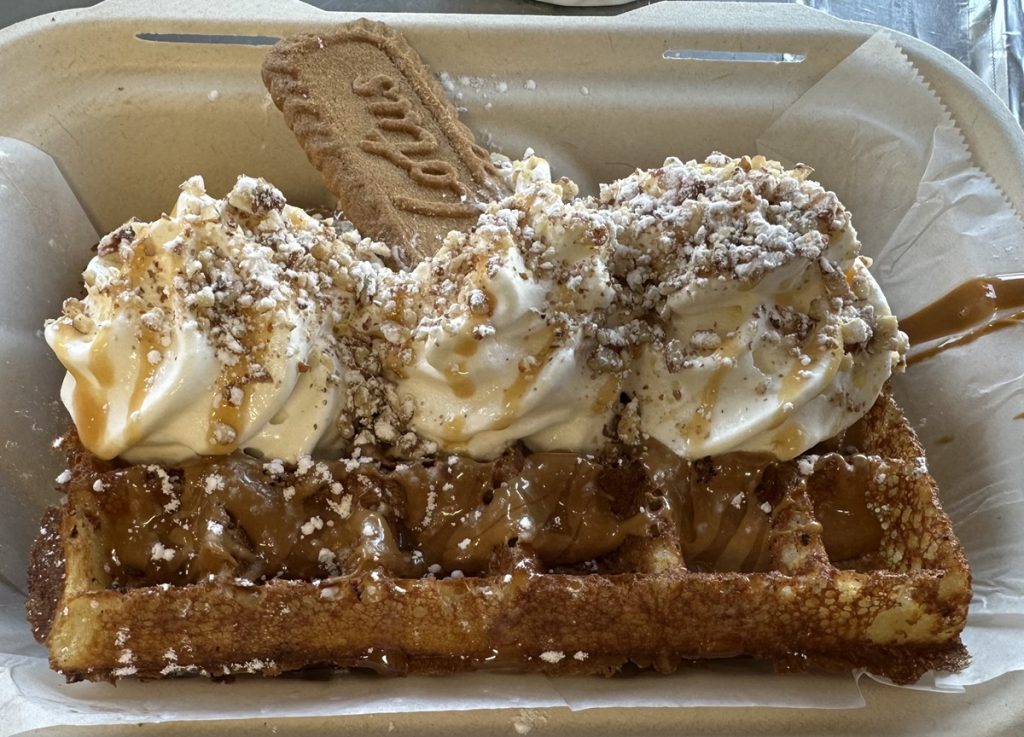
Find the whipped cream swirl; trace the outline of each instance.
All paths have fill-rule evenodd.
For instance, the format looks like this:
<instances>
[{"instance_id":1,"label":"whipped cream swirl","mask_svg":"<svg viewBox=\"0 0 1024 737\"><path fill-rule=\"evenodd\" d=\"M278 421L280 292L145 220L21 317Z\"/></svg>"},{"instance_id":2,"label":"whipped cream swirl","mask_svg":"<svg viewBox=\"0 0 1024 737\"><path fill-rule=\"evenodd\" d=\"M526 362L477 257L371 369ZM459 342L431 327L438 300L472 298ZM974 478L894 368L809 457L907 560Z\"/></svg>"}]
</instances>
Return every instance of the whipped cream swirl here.
<instances>
[{"instance_id":1,"label":"whipped cream swirl","mask_svg":"<svg viewBox=\"0 0 1024 737\"><path fill-rule=\"evenodd\" d=\"M105 237L83 275L87 296L65 301L62 317L47 323L44 336L68 371L61 393L85 446L102 459L120 456L131 462L177 463L200 455L225 454L241 448L288 460L336 444L335 419L341 408L341 381L335 367L332 327L342 303L335 293L332 276L324 266L341 247L328 227L303 211L287 205L280 192L262 180L242 176L224 200L208 197L201 177L187 180L171 214L151 223L132 221Z\"/></svg>"},{"instance_id":2,"label":"whipped cream swirl","mask_svg":"<svg viewBox=\"0 0 1024 737\"><path fill-rule=\"evenodd\" d=\"M717 154L700 163L668 159L660 169L637 173L602 189L601 204L613 211L618 228L617 268L627 287L620 292L629 309L646 316L654 338L640 346L626 389L635 399L640 431L659 440L684 458L697 458L735 451L767 452L781 459L790 459L849 426L871 407L891 373L902 366L907 342L869 270L848 214L834 194L809 179L807 166L788 171L763 157L733 159Z\"/></svg>"},{"instance_id":3,"label":"whipped cream swirl","mask_svg":"<svg viewBox=\"0 0 1024 737\"><path fill-rule=\"evenodd\" d=\"M441 250L413 272L419 319L412 331L413 360L394 373L398 389L417 403L411 427L443 448L490 459L519 439L535 450L581 450L599 447L618 402L619 376L592 371L586 362L595 349L594 328L614 299L607 267L610 227L609 214L571 201L577 191L571 182L552 183L547 163L536 156L514 165L512 198L490 205L470 234L451 233Z\"/></svg>"}]
</instances>

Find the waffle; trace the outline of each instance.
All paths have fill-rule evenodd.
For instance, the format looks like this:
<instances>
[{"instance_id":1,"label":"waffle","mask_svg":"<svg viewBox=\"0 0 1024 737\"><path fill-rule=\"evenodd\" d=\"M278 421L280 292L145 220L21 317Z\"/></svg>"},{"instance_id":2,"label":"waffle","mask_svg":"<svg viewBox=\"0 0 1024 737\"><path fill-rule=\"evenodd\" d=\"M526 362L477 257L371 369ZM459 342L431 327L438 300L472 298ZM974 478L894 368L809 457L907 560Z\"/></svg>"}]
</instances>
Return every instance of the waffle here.
<instances>
[{"instance_id":1,"label":"waffle","mask_svg":"<svg viewBox=\"0 0 1024 737\"><path fill-rule=\"evenodd\" d=\"M688 463L651 447L641 453L611 452L599 458L511 451L490 464L447 457L389 469L371 458L285 469L244 456L196 462L177 470L99 462L76 444L73 433L66 440L72 478L64 507L48 511L31 557L29 615L36 637L49 648L51 665L72 681L197 674L218 678L240 673L275 675L308 667L365 668L388 673L436 673L481 669L608 675L632 666L668 672L693 659L745 656L771 660L779 670L862 668L905 684L930 669L959 670L968 658L960 639L970 597L970 570L924 463L922 449L898 406L886 392L846 435L791 462L768 464L740 455ZM226 526L215 545L202 537L211 524ZM509 524L519 514L535 520L532 531Z\"/></svg>"}]
</instances>

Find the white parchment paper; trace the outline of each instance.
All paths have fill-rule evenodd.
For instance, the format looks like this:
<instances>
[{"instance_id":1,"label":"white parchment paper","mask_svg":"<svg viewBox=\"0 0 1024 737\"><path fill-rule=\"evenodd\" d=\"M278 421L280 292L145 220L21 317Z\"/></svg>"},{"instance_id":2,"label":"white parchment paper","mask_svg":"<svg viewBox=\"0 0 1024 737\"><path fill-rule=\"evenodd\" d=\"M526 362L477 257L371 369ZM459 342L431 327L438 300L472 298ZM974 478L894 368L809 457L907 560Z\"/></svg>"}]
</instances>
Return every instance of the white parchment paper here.
<instances>
[{"instance_id":1,"label":"white parchment paper","mask_svg":"<svg viewBox=\"0 0 1024 737\"><path fill-rule=\"evenodd\" d=\"M816 167L816 177L836 191L851 210L866 253L876 259L873 270L897 315L907 316L966 280L977 275L1024 272L1024 223L991 179L973 164L959 131L941 103L886 34L879 33L838 65L760 136L759 152L788 162L805 161ZM1024 480L1024 421L1014 418L1024 412L1024 329L1007 329L915 365L895 382L897 398L914 423L928 454L930 470L939 483L941 498L972 563L974 595L964 640L973 657L970 667L958 674L936 676L935 686L948 687L979 683L1010 671L1024 670Z\"/></svg>"},{"instance_id":2,"label":"white parchment paper","mask_svg":"<svg viewBox=\"0 0 1024 737\"><path fill-rule=\"evenodd\" d=\"M97 236L53 161L40 151L11 139L0 139L0 247L12 268L0 273L0 384L9 421L0 429L0 730L7 733L56 724L97 724L192 719L338 715L383 712L510 708L640 706L768 706L852 708L864 705L854 676L776 675L763 666L744 662L711 663L670 676L600 679L481 674L436 678L383 679L354 673L326 680L242 678L230 685L198 681L67 685L47 667L44 650L33 641L23 615L25 562L43 508L59 500L52 480L61 470L60 459L48 444L67 422L56 398L61 372L39 335L43 318L57 314L61 298L77 292L78 275ZM874 269L897 313L905 315L973 275L1024 271L1024 225L989 178L976 167L944 108L888 36L877 35L840 63L777 119L758 139L758 151L787 162L808 162L852 211L867 253L877 258ZM928 676L916 687L951 692L1024 667L1024 550L1018 530L1024 529L1024 469L1020 439L1024 423L1012 418L1024 411L1024 331L1008 330L913 367L896 385L901 401L916 422L948 510L973 566L975 594L965 638L974 660L963 674Z\"/></svg>"}]
</instances>

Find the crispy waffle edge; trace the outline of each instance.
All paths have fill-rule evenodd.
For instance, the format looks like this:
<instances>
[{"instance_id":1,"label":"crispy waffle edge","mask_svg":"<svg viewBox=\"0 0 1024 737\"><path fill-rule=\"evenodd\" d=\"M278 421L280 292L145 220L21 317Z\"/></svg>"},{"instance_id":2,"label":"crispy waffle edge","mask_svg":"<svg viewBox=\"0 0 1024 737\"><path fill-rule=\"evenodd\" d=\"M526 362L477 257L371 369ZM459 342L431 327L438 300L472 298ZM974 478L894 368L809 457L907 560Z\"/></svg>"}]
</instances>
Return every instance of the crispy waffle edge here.
<instances>
[{"instance_id":1,"label":"crispy waffle edge","mask_svg":"<svg viewBox=\"0 0 1024 737\"><path fill-rule=\"evenodd\" d=\"M174 586L151 586L120 591L90 589L90 567L97 565L96 551L87 549L89 516L49 509L32 553L27 608L35 637L49 647L51 665L71 681L198 674L219 679L245 673L269 676L314 668L363 668L389 674L444 673L485 668L563 674L613 674L634 666L669 672L692 660L744 656L771 660L779 671L862 668L900 684L916 681L927 670L959 671L970 659L960 639L970 597L970 568L938 501L934 481L926 475L922 493L931 495L930 524L943 550L935 565L912 564L907 571L854 571L825 566L788 573L697 573L684 570L644 573L578 575L518 572L513 575L456 579L398 579L371 572L313 581L274 580L259 586L219 582ZM921 451L915 436L903 419L894 447Z\"/></svg>"}]
</instances>

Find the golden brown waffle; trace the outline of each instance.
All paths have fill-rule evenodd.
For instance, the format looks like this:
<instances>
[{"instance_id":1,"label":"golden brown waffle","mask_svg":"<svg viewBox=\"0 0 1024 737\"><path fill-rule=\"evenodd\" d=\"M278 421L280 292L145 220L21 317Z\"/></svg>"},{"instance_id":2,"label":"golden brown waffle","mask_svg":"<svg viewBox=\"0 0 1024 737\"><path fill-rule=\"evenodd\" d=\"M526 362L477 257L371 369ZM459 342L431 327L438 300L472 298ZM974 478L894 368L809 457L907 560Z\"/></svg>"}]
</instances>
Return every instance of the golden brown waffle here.
<instances>
[{"instance_id":1,"label":"golden brown waffle","mask_svg":"<svg viewBox=\"0 0 1024 737\"><path fill-rule=\"evenodd\" d=\"M205 461L168 476L161 468L100 464L69 441L72 478L66 505L47 514L31 560L29 614L37 638L48 646L52 665L71 680L197 673L217 677L238 673L276 674L312 666L359 667L397 673L494 668L562 673L613 673L629 663L668 672L690 658L749 656L773 660L779 669L863 667L899 682L913 681L928 669L959 669L968 658L959 638L970 598L970 571L923 461L922 449L898 407L887 395L829 451L754 471L747 458L690 464L651 452L641 458L540 459L513 452L491 464L446 460L383 472L373 463L336 463L282 472L246 458L215 466ZM553 463L555 484L514 497L505 492L543 463ZM211 474L230 488L241 478L248 490L224 496ZM471 479L446 496L438 492L459 474ZM521 514L534 515L531 535L513 523ZM201 530L221 524L215 543Z\"/></svg>"}]
</instances>

